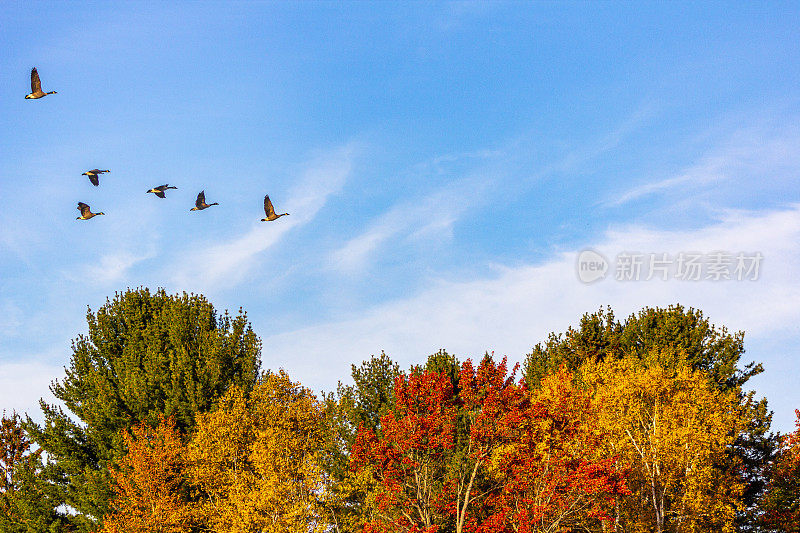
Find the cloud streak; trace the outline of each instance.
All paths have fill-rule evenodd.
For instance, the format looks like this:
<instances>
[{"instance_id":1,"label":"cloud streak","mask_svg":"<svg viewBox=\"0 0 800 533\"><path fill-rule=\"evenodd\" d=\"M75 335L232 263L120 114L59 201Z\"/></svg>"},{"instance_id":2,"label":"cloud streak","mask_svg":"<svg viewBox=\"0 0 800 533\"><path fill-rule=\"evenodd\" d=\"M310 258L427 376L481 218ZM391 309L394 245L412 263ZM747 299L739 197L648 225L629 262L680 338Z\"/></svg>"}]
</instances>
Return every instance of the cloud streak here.
<instances>
[{"instance_id":1,"label":"cloud streak","mask_svg":"<svg viewBox=\"0 0 800 533\"><path fill-rule=\"evenodd\" d=\"M87 279L103 284L109 284L121 282L125 279L130 269L138 263L154 257L155 253L152 250L147 253L139 255L134 254L128 251L120 251L115 253L103 255L100 259L97 264L91 264L85 267Z\"/></svg>"},{"instance_id":2,"label":"cloud streak","mask_svg":"<svg viewBox=\"0 0 800 533\"><path fill-rule=\"evenodd\" d=\"M471 207L480 201L480 194L488 184L475 179L464 179L456 181L421 199L401 201L377 218L364 232L350 240L331 254L331 264L335 268L348 274L365 268L374 254L390 240L404 237L413 240L446 235L451 232L453 223Z\"/></svg>"},{"instance_id":3,"label":"cloud streak","mask_svg":"<svg viewBox=\"0 0 800 533\"><path fill-rule=\"evenodd\" d=\"M787 134L780 137L764 139L764 133L751 131L740 131L733 135L726 145L705 156L697 163L690 166L672 177L643 184L632 188L616 197L603 203L604 207L617 207L654 194L680 188L694 189L745 175L749 177L765 173L770 169L790 166L794 167L798 162L796 151L792 149L800 140L797 135Z\"/></svg>"}]
</instances>

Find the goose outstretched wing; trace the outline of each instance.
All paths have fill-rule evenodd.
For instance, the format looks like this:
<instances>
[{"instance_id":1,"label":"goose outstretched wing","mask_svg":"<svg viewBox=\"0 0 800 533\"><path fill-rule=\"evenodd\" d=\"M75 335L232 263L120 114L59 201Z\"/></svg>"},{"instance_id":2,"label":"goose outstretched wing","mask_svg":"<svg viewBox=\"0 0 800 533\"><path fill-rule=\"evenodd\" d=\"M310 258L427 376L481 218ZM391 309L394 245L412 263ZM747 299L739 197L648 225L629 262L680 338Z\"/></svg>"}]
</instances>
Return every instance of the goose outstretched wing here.
<instances>
[{"instance_id":1,"label":"goose outstretched wing","mask_svg":"<svg viewBox=\"0 0 800 533\"><path fill-rule=\"evenodd\" d=\"M39 76L36 68L34 67L31 71L31 92L36 93L41 92L41 84Z\"/></svg>"},{"instance_id":2,"label":"goose outstretched wing","mask_svg":"<svg viewBox=\"0 0 800 533\"><path fill-rule=\"evenodd\" d=\"M268 195L265 195L264 200L264 209L267 216L268 217L273 216L275 213L273 205L271 201L270 200Z\"/></svg>"}]
</instances>

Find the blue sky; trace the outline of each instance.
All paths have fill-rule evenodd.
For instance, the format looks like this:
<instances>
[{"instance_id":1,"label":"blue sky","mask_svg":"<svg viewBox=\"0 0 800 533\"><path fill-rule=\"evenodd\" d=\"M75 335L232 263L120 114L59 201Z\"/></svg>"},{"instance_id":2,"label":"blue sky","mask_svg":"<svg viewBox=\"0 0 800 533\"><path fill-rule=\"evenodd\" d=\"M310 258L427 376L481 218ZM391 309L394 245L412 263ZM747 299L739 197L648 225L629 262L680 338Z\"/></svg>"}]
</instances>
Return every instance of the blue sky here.
<instances>
[{"instance_id":1,"label":"blue sky","mask_svg":"<svg viewBox=\"0 0 800 533\"><path fill-rule=\"evenodd\" d=\"M383 350L404 367L443 347L463 359L491 351L521 362L534 344L578 321L582 314L610 304L621 317L644 307L674 303L701 308L714 323L745 332L746 358L763 362L767 370L751 382L775 410L775 428L790 431L799 405L800 276L800 7L795 3L553 3L485 2L45 3L10 1L0 10L0 191L0 407L36 413L36 402L70 358L70 340L85 331L86 306L96 309L118 290L140 286L203 293L220 309L245 309L263 342L263 366L284 369L317 392L349 378L349 366ZM588 247L613 261L619 253L744 252L764 255L758 280L618 281L613 275L587 286L576 275L575 258ZM291 215L269 224L259 222L264 193ZM45 90L59 93L27 102L29 69L37 66ZM95 189L81 173L94 167L112 169ZM78 200L107 216L76 222ZM220 207L189 213L199 190ZM144 192L164 182L178 186L164 201Z\"/></svg>"}]
</instances>

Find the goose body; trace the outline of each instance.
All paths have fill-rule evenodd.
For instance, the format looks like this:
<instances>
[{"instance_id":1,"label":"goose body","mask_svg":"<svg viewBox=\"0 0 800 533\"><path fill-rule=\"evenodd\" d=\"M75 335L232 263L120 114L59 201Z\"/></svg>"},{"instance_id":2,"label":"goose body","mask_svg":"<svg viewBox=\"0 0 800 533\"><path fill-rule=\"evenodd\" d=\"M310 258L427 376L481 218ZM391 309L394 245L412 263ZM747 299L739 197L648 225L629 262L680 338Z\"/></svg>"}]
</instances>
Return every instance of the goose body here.
<instances>
[{"instance_id":1,"label":"goose body","mask_svg":"<svg viewBox=\"0 0 800 533\"><path fill-rule=\"evenodd\" d=\"M81 212L81 216L77 217L78 220L87 220L96 216L106 214L102 212L95 213L91 213L90 206L82 202L78 202L78 206L77 209Z\"/></svg>"},{"instance_id":2,"label":"goose body","mask_svg":"<svg viewBox=\"0 0 800 533\"><path fill-rule=\"evenodd\" d=\"M147 193L153 193L160 198L165 198L165 191L169 189L177 189L177 187L171 186L164 184L153 188L147 191Z\"/></svg>"},{"instance_id":3,"label":"goose body","mask_svg":"<svg viewBox=\"0 0 800 533\"><path fill-rule=\"evenodd\" d=\"M276 214L272 203L270 200L268 195L265 195L264 200L264 207L266 218L261 219L261 221L273 221L281 217L290 214L288 213Z\"/></svg>"},{"instance_id":4,"label":"goose body","mask_svg":"<svg viewBox=\"0 0 800 533\"><path fill-rule=\"evenodd\" d=\"M216 202L209 204L206 203L205 200L204 190L197 195L196 203L196 207L190 209L190 211L201 210L205 209L213 205L220 205Z\"/></svg>"},{"instance_id":5,"label":"goose body","mask_svg":"<svg viewBox=\"0 0 800 533\"><path fill-rule=\"evenodd\" d=\"M110 170L91 169L81 174L86 175L94 186L99 186L99 174L110 172Z\"/></svg>"},{"instance_id":6,"label":"goose body","mask_svg":"<svg viewBox=\"0 0 800 533\"><path fill-rule=\"evenodd\" d=\"M42 92L40 79L36 68L34 67L31 71L31 93L25 96L25 99L38 99L50 94L55 94L57 91L46 92Z\"/></svg>"}]
</instances>

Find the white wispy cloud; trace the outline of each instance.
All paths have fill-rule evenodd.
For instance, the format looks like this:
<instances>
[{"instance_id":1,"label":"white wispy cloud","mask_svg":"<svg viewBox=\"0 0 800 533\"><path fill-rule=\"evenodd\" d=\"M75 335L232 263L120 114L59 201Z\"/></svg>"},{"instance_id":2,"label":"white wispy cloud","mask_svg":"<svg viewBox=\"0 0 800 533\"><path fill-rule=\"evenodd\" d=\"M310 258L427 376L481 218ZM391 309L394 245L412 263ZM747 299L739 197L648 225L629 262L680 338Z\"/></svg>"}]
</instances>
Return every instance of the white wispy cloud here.
<instances>
[{"instance_id":1,"label":"white wispy cloud","mask_svg":"<svg viewBox=\"0 0 800 533\"><path fill-rule=\"evenodd\" d=\"M372 255L378 251L381 246L393 239L404 238L416 239L439 236L450 233L454 222L466 211L477 202L487 184L475 179L462 179L453 182L421 199L405 200L399 202L377 218L365 231L350 240L331 254L331 263L335 268L347 272L359 270L367 265Z\"/></svg>"},{"instance_id":2,"label":"white wispy cloud","mask_svg":"<svg viewBox=\"0 0 800 533\"><path fill-rule=\"evenodd\" d=\"M606 203L607 206L619 206L642 197L686 184L697 186L724 179L728 176L726 169L730 163L729 158L717 156L707 158L676 176L636 187L624 193L616 199Z\"/></svg>"},{"instance_id":3,"label":"white wispy cloud","mask_svg":"<svg viewBox=\"0 0 800 533\"><path fill-rule=\"evenodd\" d=\"M143 254L135 254L126 250L122 250L117 252L103 255L98 261L85 267L86 278L95 282L102 284L111 284L120 282L126 279L129 271L134 265L142 261L152 258L156 253L152 250Z\"/></svg>"},{"instance_id":4,"label":"white wispy cloud","mask_svg":"<svg viewBox=\"0 0 800 533\"><path fill-rule=\"evenodd\" d=\"M572 171L584 164L616 148L621 144L634 132L640 128L655 116L659 110L655 102L644 102L614 128L603 135L599 136L592 141L571 150L558 160L546 166L536 174L540 176L545 176L555 172L567 172Z\"/></svg>"},{"instance_id":5,"label":"white wispy cloud","mask_svg":"<svg viewBox=\"0 0 800 533\"><path fill-rule=\"evenodd\" d=\"M23 323L23 313L18 304L10 299L6 299L0 302L0 314L3 318L2 322L0 322L0 335L5 337L18 336L21 332L21 327Z\"/></svg>"},{"instance_id":6,"label":"white wispy cloud","mask_svg":"<svg viewBox=\"0 0 800 533\"><path fill-rule=\"evenodd\" d=\"M533 173L532 179L520 181L517 167L531 149L530 140L525 137L511 139L499 148L445 154L417 164L411 170L412 174L440 176L452 173L457 176L438 189L422 197L403 198L378 217L362 232L349 240L330 254L330 266L351 275L367 267L377 252L393 243L415 240L442 238L452 234L453 225L463 216L472 212L478 217L480 208L498 199L485 198L489 190L504 193L529 188L537 179L544 179L557 172L569 171L617 147L628 136L653 116L656 110L654 104L643 104L616 127L583 146L573 148Z\"/></svg>"},{"instance_id":7,"label":"white wispy cloud","mask_svg":"<svg viewBox=\"0 0 800 533\"><path fill-rule=\"evenodd\" d=\"M800 159L797 152L794 148L800 140L796 133L784 131L784 135L767 137L763 132L754 130L736 131L723 146L717 148L674 176L638 185L603 203L606 207L616 207L644 197L669 190L681 188L691 190L744 175L752 179L753 176L764 176L773 169L790 166L796 167Z\"/></svg>"},{"instance_id":8,"label":"white wispy cloud","mask_svg":"<svg viewBox=\"0 0 800 533\"><path fill-rule=\"evenodd\" d=\"M442 155L414 166L413 173L420 175L441 175L453 172L460 176L452 179L443 186L425 196L413 198L403 198L374 220L368 228L331 253L330 265L344 273L354 273L366 267L372 258L383 246L406 239L426 239L451 235L454 224L465 214L473 213L479 217L479 209L498 199L486 198L488 191L506 190L510 184L512 190L531 187L531 180L521 186L517 167L519 158L530 150L529 139L517 138L509 141L501 148L480 150ZM654 114L653 105L643 105L616 127L586 145L572 149L534 173L534 180L545 178L556 172L571 170L616 147L633 131L637 129Z\"/></svg>"},{"instance_id":9,"label":"white wispy cloud","mask_svg":"<svg viewBox=\"0 0 800 533\"><path fill-rule=\"evenodd\" d=\"M291 214L280 219L280 223L254 223L247 233L228 242L209 246L183 255L179 263L170 268L172 280L177 286L218 285L232 286L243 279L261 254L279 241L287 232L312 220L332 195L340 191L352 170L352 160L357 148L351 144L319 157L311 163L290 192L285 202L281 202L279 211L285 210Z\"/></svg>"}]
</instances>

